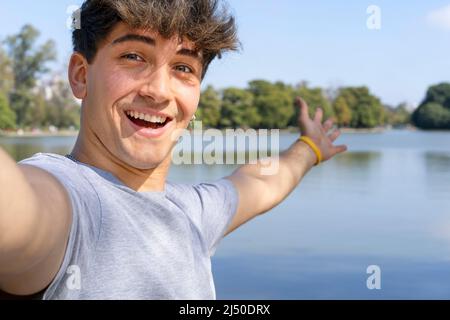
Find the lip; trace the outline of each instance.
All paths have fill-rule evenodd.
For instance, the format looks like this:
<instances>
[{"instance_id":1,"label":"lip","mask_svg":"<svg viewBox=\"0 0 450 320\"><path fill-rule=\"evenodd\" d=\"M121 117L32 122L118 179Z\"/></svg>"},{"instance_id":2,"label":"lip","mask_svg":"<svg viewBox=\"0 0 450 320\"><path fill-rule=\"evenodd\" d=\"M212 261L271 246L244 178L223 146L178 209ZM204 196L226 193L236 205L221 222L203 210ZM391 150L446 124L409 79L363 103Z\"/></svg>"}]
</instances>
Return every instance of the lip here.
<instances>
[{"instance_id":1,"label":"lip","mask_svg":"<svg viewBox=\"0 0 450 320\"><path fill-rule=\"evenodd\" d=\"M139 135L145 138L149 139L153 139L158 138L164 135L164 133L170 129L173 126L174 120L173 118L166 116L162 114L155 113L151 113L147 112L146 114L155 115L165 117L167 117L169 121L168 121L164 127L159 128L155 129L151 128L145 128L138 126L131 121L128 117L124 111L123 113L126 121L130 126L133 130L135 132Z\"/></svg>"}]
</instances>

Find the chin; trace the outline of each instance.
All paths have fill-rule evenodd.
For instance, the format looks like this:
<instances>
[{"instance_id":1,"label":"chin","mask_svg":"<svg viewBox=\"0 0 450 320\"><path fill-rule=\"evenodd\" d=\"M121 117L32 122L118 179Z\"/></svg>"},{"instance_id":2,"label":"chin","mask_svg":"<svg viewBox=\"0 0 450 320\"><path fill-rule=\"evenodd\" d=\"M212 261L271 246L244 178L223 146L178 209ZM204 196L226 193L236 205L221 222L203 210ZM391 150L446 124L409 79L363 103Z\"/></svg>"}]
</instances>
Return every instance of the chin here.
<instances>
[{"instance_id":1,"label":"chin","mask_svg":"<svg viewBox=\"0 0 450 320\"><path fill-rule=\"evenodd\" d=\"M154 152L150 154L149 153L143 154L138 154L128 153L128 158L125 162L135 168L143 170L152 169L157 167L167 159L168 154L167 152L157 151L159 152Z\"/></svg>"}]
</instances>

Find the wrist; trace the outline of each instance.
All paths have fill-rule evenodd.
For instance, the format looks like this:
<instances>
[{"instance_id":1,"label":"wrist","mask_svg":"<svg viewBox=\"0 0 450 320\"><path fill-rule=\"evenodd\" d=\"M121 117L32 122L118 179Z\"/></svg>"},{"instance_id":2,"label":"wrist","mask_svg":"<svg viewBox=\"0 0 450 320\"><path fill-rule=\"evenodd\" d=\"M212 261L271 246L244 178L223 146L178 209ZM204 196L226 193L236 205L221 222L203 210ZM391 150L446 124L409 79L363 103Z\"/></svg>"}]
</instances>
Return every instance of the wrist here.
<instances>
[{"instance_id":1,"label":"wrist","mask_svg":"<svg viewBox=\"0 0 450 320\"><path fill-rule=\"evenodd\" d=\"M305 162L308 168L309 169L310 169L316 165L317 161L317 156L315 153L308 144L301 140L297 140L294 145L295 145L299 155Z\"/></svg>"},{"instance_id":2,"label":"wrist","mask_svg":"<svg viewBox=\"0 0 450 320\"><path fill-rule=\"evenodd\" d=\"M315 154L316 161L314 165L316 166L320 164L322 162L323 158L322 153L320 149L317 145L312 139L307 136L302 135L297 139L307 145L311 151Z\"/></svg>"}]
</instances>

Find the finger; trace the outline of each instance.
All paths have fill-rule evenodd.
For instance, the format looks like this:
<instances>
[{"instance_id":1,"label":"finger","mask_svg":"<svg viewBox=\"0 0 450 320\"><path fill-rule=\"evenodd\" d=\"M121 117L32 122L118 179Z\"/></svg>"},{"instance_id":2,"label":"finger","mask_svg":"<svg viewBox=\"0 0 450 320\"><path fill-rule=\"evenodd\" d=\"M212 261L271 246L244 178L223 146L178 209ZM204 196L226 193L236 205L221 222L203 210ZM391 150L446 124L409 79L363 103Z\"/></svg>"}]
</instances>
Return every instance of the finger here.
<instances>
[{"instance_id":1,"label":"finger","mask_svg":"<svg viewBox=\"0 0 450 320\"><path fill-rule=\"evenodd\" d=\"M338 138L341 133L340 130L336 129L338 130L336 130L329 134L329 137L332 142L333 142Z\"/></svg>"},{"instance_id":2,"label":"finger","mask_svg":"<svg viewBox=\"0 0 450 320\"><path fill-rule=\"evenodd\" d=\"M329 118L331 119L326 120L323 125L323 128L325 132L328 132L333 126L333 119Z\"/></svg>"},{"instance_id":3,"label":"finger","mask_svg":"<svg viewBox=\"0 0 450 320\"><path fill-rule=\"evenodd\" d=\"M322 122L323 112L322 107L321 109L320 107L316 109L316 112L314 117L314 121L321 124Z\"/></svg>"},{"instance_id":4,"label":"finger","mask_svg":"<svg viewBox=\"0 0 450 320\"><path fill-rule=\"evenodd\" d=\"M347 151L347 149L348 149L346 145L337 145L339 146L334 146L333 149L333 153L336 154L337 154Z\"/></svg>"},{"instance_id":5,"label":"finger","mask_svg":"<svg viewBox=\"0 0 450 320\"><path fill-rule=\"evenodd\" d=\"M296 102L300 109L299 117L299 121L301 119L309 119L308 109L308 105L306 103L302 98L298 97L296 98Z\"/></svg>"}]
</instances>

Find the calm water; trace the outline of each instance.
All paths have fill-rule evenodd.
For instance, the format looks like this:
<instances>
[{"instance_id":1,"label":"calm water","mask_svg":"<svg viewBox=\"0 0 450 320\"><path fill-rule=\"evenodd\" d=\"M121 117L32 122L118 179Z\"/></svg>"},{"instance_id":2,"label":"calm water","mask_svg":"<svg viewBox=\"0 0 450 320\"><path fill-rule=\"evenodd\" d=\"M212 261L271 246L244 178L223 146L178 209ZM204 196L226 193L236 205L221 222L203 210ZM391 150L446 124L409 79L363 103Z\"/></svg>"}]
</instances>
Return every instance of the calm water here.
<instances>
[{"instance_id":1,"label":"calm water","mask_svg":"<svg viewBox=\"0 0 450 320\"><path fill-rule=\"evenodd\" d=\"M349 298L374 299L450 298L450 132L415 132L394 130L385 133L369 134L344 134L339 140L349 146L349 151L313 169L283 203L271 211L241 227L223 240L213 259L213 264L218 299L345 299ZM0 138L0 145L18 160L37 152L68 153L76 138ZM176 181L202 181L214 179L232 173L235 165L197 166L172 166L169 179ZM366 270L369 265L378 265L381 270L381 289L368 290L366 285L367 275ZM280 137L281 148L287 148L297 135L285 134Z\"/></svg>"}]
</instances>

